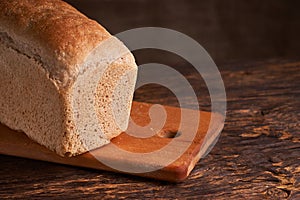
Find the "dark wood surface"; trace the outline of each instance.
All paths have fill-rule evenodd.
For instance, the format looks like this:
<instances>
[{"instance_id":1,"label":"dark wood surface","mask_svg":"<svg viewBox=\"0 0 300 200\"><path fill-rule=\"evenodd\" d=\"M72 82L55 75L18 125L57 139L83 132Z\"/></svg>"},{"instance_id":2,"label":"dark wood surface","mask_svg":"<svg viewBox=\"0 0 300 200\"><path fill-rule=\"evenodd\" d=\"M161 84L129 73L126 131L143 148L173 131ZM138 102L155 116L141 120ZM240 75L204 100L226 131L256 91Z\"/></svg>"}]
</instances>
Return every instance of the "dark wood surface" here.
<instances>
[{"instance_id":1,"label":"dark wood surface","mask_svg":"<svg viewBox=\"0 0 300 200\"><path fill-rule=\"evenodd\" d=\"M226 86L228 104L226 124L219 140L212 152L198 163L188 179L184 182L176 184L109 172L85 169L1 155L0 160L0 199L9 198L27 198L42 199L46 197L70 199L85 198L89 199L116 198L143 199L147 198L180 199L184 198L201 199L300 199L300 72L300 62L294 61L270 60L269 61L241 64L233 63L219 67ZM166 97L167 91L153 86L146 86L136 91L135 100L153 103L159 103L177 106L176 98L172 96ZM200 89L204 87L196 73L184 64L173 65L184 74L196 89ZM198 96L202 110L209 110L209 97L205 92Z\"/></svg>"}]
</instances>

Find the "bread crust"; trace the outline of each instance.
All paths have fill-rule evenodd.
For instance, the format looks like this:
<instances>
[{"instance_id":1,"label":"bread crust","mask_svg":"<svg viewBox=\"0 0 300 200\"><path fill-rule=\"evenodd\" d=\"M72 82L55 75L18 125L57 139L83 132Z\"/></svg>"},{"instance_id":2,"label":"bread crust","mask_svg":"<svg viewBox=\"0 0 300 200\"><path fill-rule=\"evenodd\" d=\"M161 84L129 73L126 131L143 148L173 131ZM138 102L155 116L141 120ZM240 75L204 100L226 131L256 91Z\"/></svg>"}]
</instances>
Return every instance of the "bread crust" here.
<instances>
[{"instance_id":1,"label":"bread crust","mask_svg":"<svg viewBox=\"0 0 300 200\"><path fill-rule=\"evenodd\" d=\"M39 54L39 57L43 58L42 62L45 69L49 74L49 77L57 81L58 84L64 86L77 75L80 66L91 51L102 41L112 36L102 26L95 21L88 18L82 14L77 10L68 4L60 0L0 0L0 31L7 31L14 41L22 41L26 47L25 51L31 52L34 54Z\"/></svg>"},{"instance_id":2,"label":"bread crust","mask_svg":"<svg viewBox=\"0 0 300 200\"><path fill-rule=\"evenodd\" d=\"M3 95L0 99L0 105L5 105L5 109L0 109L0 121L13 129L23 131L31 138L62 156L74 156L99 147L108 143L111 138L116 136L127 128L137 73L137 68L133 56L123 43L111 35L100 25L96 21L89 19L67 3L59 0L0 0L0 91Z\"/></svg>"}]
</instances>

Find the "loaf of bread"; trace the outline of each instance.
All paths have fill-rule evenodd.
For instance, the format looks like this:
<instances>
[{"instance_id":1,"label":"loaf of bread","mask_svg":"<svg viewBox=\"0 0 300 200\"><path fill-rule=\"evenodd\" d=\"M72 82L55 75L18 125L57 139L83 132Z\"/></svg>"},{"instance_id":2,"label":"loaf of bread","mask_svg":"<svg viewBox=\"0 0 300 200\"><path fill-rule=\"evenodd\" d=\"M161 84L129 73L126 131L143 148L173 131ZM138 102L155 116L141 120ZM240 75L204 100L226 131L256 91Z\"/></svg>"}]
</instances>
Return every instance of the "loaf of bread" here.
<instances>
[{"instance_id":1,"label":"loaf of bread","mask_svg":"<svg viewBox=\"0 0 300 200\"><path fill-rule=\"evenodd\" d=\"M137 67L130 51L116 38L108 33L101 25L85 16L68 4L60 0L0 0L0 122L15 130L22 131L35 141L62 156L74 156L102 146L110 142L111 138L115 137L127 128L137 73Z\"/></svg>"}]
</instances>

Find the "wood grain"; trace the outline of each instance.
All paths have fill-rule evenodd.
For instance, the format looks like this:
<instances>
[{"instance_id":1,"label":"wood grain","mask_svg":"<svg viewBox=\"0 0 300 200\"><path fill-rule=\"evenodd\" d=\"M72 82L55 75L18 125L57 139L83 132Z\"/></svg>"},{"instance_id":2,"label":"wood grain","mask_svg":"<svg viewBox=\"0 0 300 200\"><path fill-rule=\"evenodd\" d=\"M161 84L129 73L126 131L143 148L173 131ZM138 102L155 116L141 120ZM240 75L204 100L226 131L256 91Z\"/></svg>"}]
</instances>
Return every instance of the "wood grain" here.
<instances>
[{"instance_id":1,"label":"wood grain","mask_svg":"<svg viewBox=\"0 0 300 200\"><path fill-rule=\"evenodd\" d=\"M17 198L22 199L27 198L42 199L46 197L54 199L62 198L67 199L85 198L90 199L102 199L116 198L143 199L147 198L180 199L300 199L300 101L300 61L291 61L272 60L261 62L255 62L243 64L233 63L219 67L226 86L228 105L226 122L225 127L217 144L210 154L199 162L188 179L184 182L176 184L108 172L102 172L7 156L0 156L1 167L0 176L0 198ZM171 105L178 105L174 96L165 97L168 93L163 88L159 89L155 86L145 86L136 92L134 100L152 103L159 103ZM178 64L173 66L182 71L196 89L204 88L197 74L185 64ZM198 99L203 110L209 110L209 97L204 91Z\"/></svg>"},{"instance_id":2,"label":"wood grain","mask_svg":"<svg viewBox=\"0 0 300 200\"><path fill-rule=\"evenodd\" d=\"M62 157L33 141L28 138L24 133L14 131L5 126L0 124L0 154L20 157L69 165L80 167L124 173L145 177L174 182L183 181L189 174L201 157L205 155L211 145L215 143L223 126L224 117L219 114L187 109L181 109L174 107L166 106L158 108L150 104L137 102L133 102L131 113L131 117L133 121L129 126L128 130L113 138L111 143L102 147L74 157ZM162 128L154 126L158 123L162 122L161 115L160 109L164 109L166 116L166 121L162 123ZM185 121L181 121L182 112L186 112ZM152 121L150 120L149 115L150 108L152 116ZM209 126L216 127L210 129ZM133 125L135 122L138 126Z\"/></svg>"}]
</instances>

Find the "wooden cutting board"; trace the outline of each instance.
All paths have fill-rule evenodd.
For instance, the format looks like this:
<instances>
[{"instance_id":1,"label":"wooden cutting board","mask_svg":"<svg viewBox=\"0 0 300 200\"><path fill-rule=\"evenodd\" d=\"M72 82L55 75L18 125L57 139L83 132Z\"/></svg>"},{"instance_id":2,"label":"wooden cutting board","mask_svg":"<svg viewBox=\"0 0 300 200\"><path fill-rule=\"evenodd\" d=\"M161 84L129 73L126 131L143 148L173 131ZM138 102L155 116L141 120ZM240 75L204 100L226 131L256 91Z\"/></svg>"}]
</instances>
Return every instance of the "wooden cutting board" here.
<instances>
[{"instance_id":1,"label":"wooden cutting board","mask_svg":"<svg viewBox=\"0 0 300 200\"><path fill-rule=\"evenodd\" d=\"M223 126L222 122L223 118L220 114L184 109L174 107L164 106L166 117L162 129L158 129L157 125L151 122L149 115L149 108L153 105L139 102L134 102L132 108L131 117L135 123L145 129L138 129L130 124L128 130L122 133L117 137L113 139L111 143L105 146L84 154L70 158L59 156L31 140L23 133L14 131L5 126L0 124L0 154L15 156L57 163L75 166L104 170L113 171L175 182L184 180L190 173L196 164L210 149L215 143ZM190 123L194 121L195 115L199 116L198 127ZM120 152L138 155L138 158L130 156L123 156ZM146 137L143 132L147 128L152 135ZM168 158L176 158L173 162L165 163ZM186 112L191 115L185 115L185 119L181 119L182 113ZM163 119L153 119L153 121L163 121ZM124 166L120 168L114 166ZM160 118L159 114L156 118ZM193 131L195 135L191 135ZM156 132L156 129L161 130Z\"/></svg>"}]
</instances>

